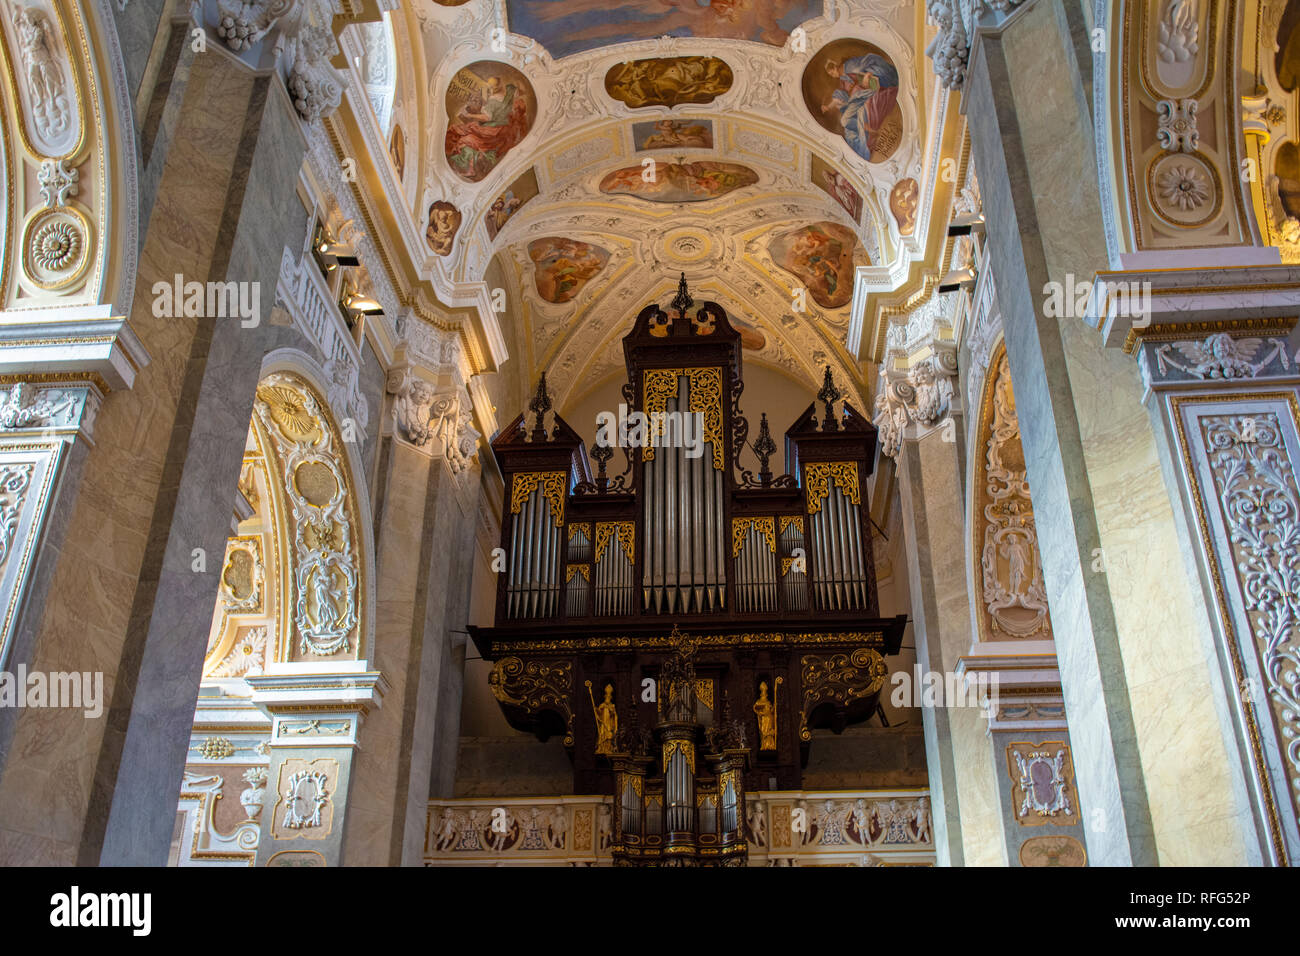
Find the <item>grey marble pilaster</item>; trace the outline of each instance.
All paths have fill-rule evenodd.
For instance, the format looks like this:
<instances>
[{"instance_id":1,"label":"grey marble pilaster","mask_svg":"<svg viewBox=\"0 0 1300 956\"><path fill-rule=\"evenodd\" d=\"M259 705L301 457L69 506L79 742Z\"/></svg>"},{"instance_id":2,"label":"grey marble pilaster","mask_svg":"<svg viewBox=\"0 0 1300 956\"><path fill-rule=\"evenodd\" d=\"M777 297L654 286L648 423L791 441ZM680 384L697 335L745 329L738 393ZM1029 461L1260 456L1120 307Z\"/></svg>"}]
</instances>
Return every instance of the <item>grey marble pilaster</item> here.
<instances>
[{"instance_id":1,"label":"grey marble pilaster","mask_svg":"<svg viewBox=\"0 0 1300 956\"><path fill-rule=\"evenodd\" d=\"M271 75L251 75L243 65L212 54L198 60L185 91L180 132L190 149L228 150L216 161L228 176L198 193L181 155L162 174L160 198L173 189L187 193L167 200L173 213L198 200L215 207L219 220L205 275L186 275L186 279L256 282L262 291L260 324L248 329L237 319L176 319L199 324L183 375L181 395L148 534L147 556L133 599L129 625L78 854L81 863L160 865L166 861L174 814L219 571L217 565L230 529L231 490L236 486L263 355L289 333L268 323L284 236L302 234L306 217L294 187L306 146L287 96ZM216 89L231 98L220 106L229 119L223 143L214 134ZM213 564L204 574L193 571L193 549L203 548ZM137 308L150 308L150 285L142 280L137 290ZM149 230L176 229L156 212Z\"/></svg>"},{"instance_id":2,"label":"grey marble pilaster","mask_svg":"<svg viewBox=\"0 0 1300 956\"><path fill-rule=\"evenodd\" d=\"M959 442L945 442L940 429L919 440L905 437L898 453L899 486L907 556L913 632L916 643L917 660L924 671L941 674L953 668L957 657L969 646L969 603L945 601L938 588L939 581L960 582L964 595L965 573L960 566L965 554L960 493L964 468L958 453ZM923 706L922 715L938 865L962 866L964 859L952 722L946 707ZM954 434L961 434L961 425L954 421ZM934 447L923 453L922 442Z\"/></svg>"},{"instance_id":3,"label":"grey marble pilaster","mask_svg":"<svg viewBox=\"0 0 1300 956\"><path fill-rule=\"evenodd\" d=\"M1104 576L1087 573L1101 539L1066 356L1070 320L1044 317L1041 290L1072 268L1085 277L1106 262L1087 97L1076 53L1077 18L1068 17L1061 0L1032 0L997 32L981 32L972 54L963 103L971 129L973 154L983 195L990 257L998 279L998 293L1041 549L1083 805L1099 809L1110 825L1088 834L1089 861L1103 865L1154 865L1158 859L1114 610Z\"/></svg>"}]
</instances>

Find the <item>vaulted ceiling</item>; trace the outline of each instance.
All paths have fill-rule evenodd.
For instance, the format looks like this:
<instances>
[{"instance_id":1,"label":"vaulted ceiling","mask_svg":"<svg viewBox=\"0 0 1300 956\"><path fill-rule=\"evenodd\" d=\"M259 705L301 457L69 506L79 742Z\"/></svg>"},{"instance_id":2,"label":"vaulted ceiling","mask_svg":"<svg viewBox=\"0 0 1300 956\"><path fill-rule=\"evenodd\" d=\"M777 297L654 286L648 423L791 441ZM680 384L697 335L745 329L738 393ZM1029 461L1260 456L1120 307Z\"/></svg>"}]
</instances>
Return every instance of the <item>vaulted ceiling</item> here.
<instances>
[{"instance_id":1,"label":"vaulted ceiling","mask_svg":"<svg viewBox=\"0 0 1300 956\"><path fill-rule=\"evenodd\" d=\"M421 0L390 15L393 45L386 28L367 35L368 76L378 78L372 98L398 169L401 199L425 233L435 292L486 282L509 350L517 391L546 369L562 409L622 368L620 339L644 304L669 301L683 271L695 298L717 300L745 331L746 358L813 386L828 363L866 405L866 383L849 329L871 290L893 288L921 256L936 173L942 113L924 54L924 9L908 0L629 0L470 0L460 3Z\"/></svg>"}]
</instances>

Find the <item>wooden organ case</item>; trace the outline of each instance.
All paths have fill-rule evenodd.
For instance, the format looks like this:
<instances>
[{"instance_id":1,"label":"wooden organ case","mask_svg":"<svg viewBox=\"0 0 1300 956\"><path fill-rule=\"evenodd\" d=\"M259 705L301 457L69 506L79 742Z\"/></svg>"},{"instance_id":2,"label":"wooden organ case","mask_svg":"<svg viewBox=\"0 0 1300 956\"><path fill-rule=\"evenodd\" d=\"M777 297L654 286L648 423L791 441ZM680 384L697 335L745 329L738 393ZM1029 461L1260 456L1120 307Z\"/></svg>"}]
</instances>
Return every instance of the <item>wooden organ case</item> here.
<instances>
[{"instance_id":1,"label":"wooden organ case","mask_svg":"<svg viewBox=\"0 0 1300 956\"><path fill-rule=\"evenodd\" d=\"M906 617L880 619L865 487L875 456L876 428L839 396L828 368L822 391L785 434L789 474L773 477L767 462L776 449L764 415L752 445L740 404L743 388L740 338L720 306L708 301L695 311L683 276L669 314L654 304L641 311L623 343L628 376L621 413L610 413L589 459L583 440L556 414L547 428L550 405L544 375L528 408L491 444L505 481L501 547L507 559L498 579L495 626L469 628L483 659L494 662L490 685L512 727L562 739L574 765L574 793L613 795L612 850L616 863L743 864L747 855L745 790L799 789L816 728L838 732L875 714L888 675L884 657L898 652ZM748 443L761 467L757 475L740 467L739 453ZM606 468L616 449L627 467L612 478Z\"/></svg>"}]
</instances>

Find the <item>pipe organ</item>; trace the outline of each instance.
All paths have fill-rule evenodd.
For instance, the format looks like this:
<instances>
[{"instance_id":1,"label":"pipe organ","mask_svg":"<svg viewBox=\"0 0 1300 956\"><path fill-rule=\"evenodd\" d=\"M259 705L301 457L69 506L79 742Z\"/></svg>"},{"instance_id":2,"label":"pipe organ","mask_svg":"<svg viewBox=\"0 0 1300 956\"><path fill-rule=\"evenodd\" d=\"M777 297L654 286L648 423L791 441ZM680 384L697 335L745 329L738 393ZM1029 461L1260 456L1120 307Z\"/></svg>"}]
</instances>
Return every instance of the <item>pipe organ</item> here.
<instances>
[{"instance_id":1,"label":"pipe organ","mask_svg":"<svg viewBox=\"0 0 1300 956\"><path fill-rule=\"evenodd\" d=\"M745 859L744 794L747 789L797 789L818 729L834 732L875 715L887 672L884 657L898 652L905 618L879 619L866 491L876 449L876 430L842 395L827 371L820 393L784 433L788 474L773 476L767 464L776 449L764 411L755 441L740 405L744 388L739 335L716 302L694 307L684 276L668 312L654 304L641 311L623 342L627 373L620 409L602 413L592 449L552 408L543 375L531 403L491 444L506 485L501 547L507 564L499 574L495 625L469 629L484 659L495 662L490 685L510 723L541 737L560 736L573 761L576 793L606 792L615 798L615 859L628 863L733 863ZM616 453L624 467L611 475Z\"/></svg>"}]
</instances>

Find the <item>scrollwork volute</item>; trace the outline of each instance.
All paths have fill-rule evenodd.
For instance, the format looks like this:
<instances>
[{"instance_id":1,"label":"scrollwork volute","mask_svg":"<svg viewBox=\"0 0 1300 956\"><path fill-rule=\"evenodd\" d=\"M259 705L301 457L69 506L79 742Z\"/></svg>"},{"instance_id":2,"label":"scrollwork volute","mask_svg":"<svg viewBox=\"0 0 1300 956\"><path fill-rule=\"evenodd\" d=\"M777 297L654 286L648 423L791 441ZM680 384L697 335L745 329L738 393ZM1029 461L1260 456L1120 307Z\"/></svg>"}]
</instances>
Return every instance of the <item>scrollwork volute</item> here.
<instances>
[{"instance_id":1,"label":"scrollwork volute","mask_svg":"<svg viewBox=\"0 0 1300 956\"><path fill-rule=\"evenodd\" d=\"M876 397L874 423L878 429L882 452L892 457L898 453L905 428L912 422L928 427L933 426L948 414L954 394L954 368L949 368L950 361L936 357L925 360L907 371L905 376L887 382Z\"/></svg>"},{"instance_id":2,"label":"scrollwork volute","mask_svg":"<svg viewBox=\"0 0 1300 956\"><path fill-rule=\"evenodd\" d=\"M470 468L477 454L477 445L480 434L473 426L473 416L469 400L460 389L436 389L409 368L389 378L389 391L394 397L392 410L394 430L399 436L418 448L426 449L435 456L445 458L453 473L458 474Z\"/></svg>"},{"instance_id":3,"label":"scrollwork volute","mask_svg":"<svg viewBox=\"0 0 1300 956\"><path fill-rule=\"evenodd\" d=\"M1225 572L1236 577L1250 631L1242 640L1254 644L1262 680L1244 680L1239 694L1265 725L1272 722L1291 790L1291 813L1296 815L1296 795L1300 790L1300 609L1300 493L1294 461L1286 445L1281 421L1275 412L1263 411L1252 414L1221 414L1201 416L1199 424L1212 482L1228 539Z\"/></svg>"},{"instance_id":4,"label":"scrollwork volute","mask_svg":"<svg viewBox=\"0 0 1300 956\"><path fill-rule=\"evenodd\" d=\"M571 706L571 698L573 679L573 664L568 661L543 662L534 660L525 661L513 656L498 660L489 676L489 686L497 700L534 716L549 710L560 717L566 729L563 745L570 748L573 744L573 712Z\"/></svg>"},{"instance_id":5,"label":"scrollwork volute","mask_svg":"<svg viewBox=\"0 0 1300 956\"><path fill-rule=\"evenodd\" d=\"M845 708L855 701L868 698L880 691L884 684L888 669L883 658L877 651L867 648L859 648L847 653L837 653L826 655L804 655L801 660L802 706L800 716L800 740L811 741L811 730L808 722L819 706L829 703Z\"/></svg>"}]
</instances>

